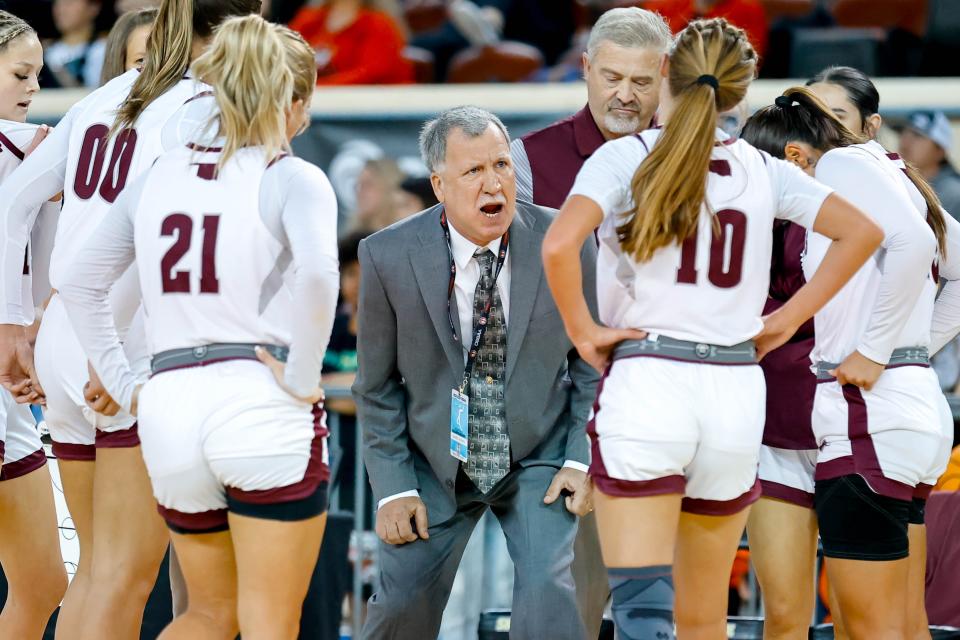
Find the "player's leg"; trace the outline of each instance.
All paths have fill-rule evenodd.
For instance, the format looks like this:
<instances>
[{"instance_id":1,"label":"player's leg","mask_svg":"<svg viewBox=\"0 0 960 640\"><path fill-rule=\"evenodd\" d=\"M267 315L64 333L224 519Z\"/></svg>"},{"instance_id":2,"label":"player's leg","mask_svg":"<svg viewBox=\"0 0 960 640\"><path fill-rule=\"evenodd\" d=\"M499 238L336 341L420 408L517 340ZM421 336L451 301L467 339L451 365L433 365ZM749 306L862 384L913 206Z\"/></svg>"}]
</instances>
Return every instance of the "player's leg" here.
<instances>
[{"instance_id":1,"label":"player's leg","mask_svg":"<svg viewBox=\"0 0 960 640\"><path fill-rule=\"evenodd\" d=\"M169 541L167 530L157 512L150 482L139 446L123 448L98 448L94 487L94 535L97 542L94 549L90 591L97 596L86 603L84 637L91 640L103 638L138 638L145 604L156 581L158 570Z\"/></svg>"},{"instance_id":2,"label":"player's leg","mask_svg":"<svg viewBox=\"0 0 960 640\"><path fill-rule=\"evenodd\" d=\"M301 609L320 548L326 521L326 513L304 520L294 521L278 521L240 515L230 512L229 519L237 566L237 592L240 628L243 638L253 640L294 640L298 634Z\"/></svg>"},{"instance_id":3,"label":"player's leg","mask_svg":"<svg viewBox=\"0 0 960 640\"><path fill-rule=\"evenodd\" d=\"M703 515L684 512L680 517L674 573L677 593L676 612L677 636L686 640L712 640L726 635L728 588L731 569L750 509L746 507L736 514L723 516Z\"/></svg>"},{"instance_id":4,"label":"player's leg","mask_svg":"<svg viewBox=\"0 0 960 640\"><path fill-rule=\"evenodd\" d=\"M207 640L234 640L239 630L237 619L237 582L235 556L230 531L223 530L211 533L196 534L171 532L172 541L189 594L189 601L186 611L176 617L159 636L157 640L192 640L200 638Z\"/></svg>"},{"instance_id":5,"label":"player's leg","mask_svg":"<svg viewBox=\"0 0 960 640\"><path fill-rule=\"evenodd\" d=\"M56 640L72 640L80 638L86 616L85 610L92 574L92 562L94 549L93 494L95 464L94 460L71 460L60 457L58 461L58 468L66 503L79 543L79 561L60 608L56 630Z\"/></svg>"},{"instance_id":6,"label":"player's leg","mask_svg":"<svg viewBox=\"0 0 960 640\"><path fill-rule=\"evenodd\" d=\"M815 602L815 579L817 538L817 525L813 499L816 452L786 450L764 446L761 450L759 474L763 496L752 508L747 525L751 559L756 571L764 606L764 637L771 640L806 640Z\"/></svg>"},{"instance_id":7,"label":"player's leg","mask_svg":"<svg viewBox=\"0 0 960 640\"><path fill-rule=\"evenodd\" d=\"M63 597L67 587L67 578L60 552L58 529L49 468L44 465L28 473L0 482L0 556L0 560L8 585L7 599L0 614L0 638L40 640L49 619ZM6 465L5 472L9 472L14 463Z\"/></svg>"},{"instance_id":8,"label":"player's leg","mask_svg":"<svg viewBox=\"0 0 960 640\"><path fill-rule=\"evenodd\" d=\"M860 475L850 475L817 482L817 511L830 583L835 592L846 632L855 640L868 639L884 640L905 637L906 611L904 605L904 590L909 574L907 523L909 502L874 493Z\"/></svg>"},{"instance_id":9,"label":"player's leg","mask_svg":"<svg viewBox=\"0 0 960 640\"><path fill-rule=\"evenodd\" d=\"M910 553L909 557L908 580L906 592L907 638L915 640L930 640L929 624L926 612L925 595L926 562L927 550L926 528L924 524L911 521L908 526L909 549Z\"/></svg>"}]
</instances>

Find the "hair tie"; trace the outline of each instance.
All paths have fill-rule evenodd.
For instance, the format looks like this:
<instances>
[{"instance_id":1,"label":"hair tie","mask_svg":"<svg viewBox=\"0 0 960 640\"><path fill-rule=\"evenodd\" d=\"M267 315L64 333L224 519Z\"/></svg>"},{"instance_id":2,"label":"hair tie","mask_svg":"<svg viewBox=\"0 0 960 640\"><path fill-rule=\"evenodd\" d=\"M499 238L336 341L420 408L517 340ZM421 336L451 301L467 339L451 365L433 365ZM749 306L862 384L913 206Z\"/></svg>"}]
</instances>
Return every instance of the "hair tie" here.
<instances>
[{"instance_id":1,"label":"hair tie","mask_svg":"<svg viewBox=\"0 0 960 640\"><path fill-rule=\"evenodd\" d=\"M782 95L775 98L775 105L780 108L784 109L789 108L793 106L793 99L784 95Z\"/></svg>"},{"instance_id":2,"label":"hair tie","mask_svg":"<svg viewBox=\"0 0 960 640\"><path fill-rule=\"evenodd\" d=\"M719 89L719 84L718 79L713 75L709 74L705 74L698 77L695 84L701 85L706 84L711 86L715 91Z\"/></svg>"}]
</instances>

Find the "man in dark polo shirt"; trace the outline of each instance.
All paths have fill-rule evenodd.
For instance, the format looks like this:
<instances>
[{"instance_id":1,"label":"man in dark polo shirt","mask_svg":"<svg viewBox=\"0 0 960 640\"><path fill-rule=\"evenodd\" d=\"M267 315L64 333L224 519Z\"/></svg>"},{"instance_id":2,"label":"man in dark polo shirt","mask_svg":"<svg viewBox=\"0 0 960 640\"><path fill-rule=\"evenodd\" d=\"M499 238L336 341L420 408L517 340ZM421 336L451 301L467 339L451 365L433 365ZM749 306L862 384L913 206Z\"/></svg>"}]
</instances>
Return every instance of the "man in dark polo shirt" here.
<instances>
[{"instance_id":1,"label":"man in dark polo shirt","mask_svg":"<svg viewBox=\"0 0 960 640\"><path fill-rule=\"evenodd\" d=\"M670 29L658 14L634 7L613 9L603 14L592 29L583 58L588 104L576 114L512 141L511 148L517 182L517 199L556 208L562 205L583 162L606 141L638 132L650 127L658 106L661 80L660 67L672 41Z\"/></svg>"}]
</instances>

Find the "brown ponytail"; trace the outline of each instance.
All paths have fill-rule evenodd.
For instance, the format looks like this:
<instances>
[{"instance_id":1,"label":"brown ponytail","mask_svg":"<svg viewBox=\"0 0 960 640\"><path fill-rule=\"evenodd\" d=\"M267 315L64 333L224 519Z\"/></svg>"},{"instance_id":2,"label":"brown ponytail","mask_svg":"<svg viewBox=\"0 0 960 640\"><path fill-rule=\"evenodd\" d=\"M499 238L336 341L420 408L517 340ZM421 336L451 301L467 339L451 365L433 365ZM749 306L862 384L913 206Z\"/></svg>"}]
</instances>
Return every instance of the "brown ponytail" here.
<instances>
[{"instance_id":1,"label":"brown ponytail","mask_svg":"<svg viewBox=\"0 0 960 640\"><path fill-rule=\"evenodd\" d=\"M673 243L681 243L696 230L705 196L709 162L714 144L717 114L733 107L743 99L755 73L757 56L743 31L719 18L693 21L677 37L670 55L669 88L675 100L674 110L652 150L635 172L631 185L635 207L630 218L618 228L623 250L640 262L648 261L657 250Z\"/></svg>"},{"instance_id":2,"label":"brown ponytail","mask_svg":"<svg viewBox=\"0 0 960 640\"><path fill-rule=\"evenodd\" d=\"M142 72L136 80L128 96L119 108L111 134L123 128L132 127L146 108L183 78L190 64L195 36L205 38L211 35L215 27L228 17L256 13L260 8L260 0L163 0L147 43L147 52Z\"/></svg>"},{"instance_id":3,"label":"brown ponytail","mask_svg":"<svg viewBox=\"0 0 960 640\"><path fill-rule=\"evenodd\" d=\"M945 258L947 254L947 235L946 222L941 203L933 188L915 167L909 163L905 162L905 168L904 172L921 194L927 206L927 222L936 237L941 258Z\"/></svg>"}]
</instances>

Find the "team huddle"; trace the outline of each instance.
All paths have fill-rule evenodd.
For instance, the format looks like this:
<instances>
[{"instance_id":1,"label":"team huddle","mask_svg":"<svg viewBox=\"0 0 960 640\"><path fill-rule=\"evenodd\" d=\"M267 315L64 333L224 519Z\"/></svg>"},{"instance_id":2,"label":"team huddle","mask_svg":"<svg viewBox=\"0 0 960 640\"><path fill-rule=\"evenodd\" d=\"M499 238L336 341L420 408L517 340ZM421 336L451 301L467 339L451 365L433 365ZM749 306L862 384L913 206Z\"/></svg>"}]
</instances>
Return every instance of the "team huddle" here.
<instances>
[{"instance_id":1,"label":"team huddle","mask_svg":"<svg viewBox=\"0 0 960 640\"><path fill-rule=\"evenodd\" d=\"M869 78L850 68L830 69L753 114L736 140L716 128L717 115L743 102L758 60L742 30L716 19L693 22L677 35L663 62L658 127L607 142L586 161L542 243L544 274L570 340L584 361L602 373L589 423L590 481L617 632L622 639L724 638L730 568L745 526L764 597L769 638L805 638L812 608L818 535L835 599L836 627L854 639L924 638L924 500L949 459L954 422L928 359L960 331L960 229L919 174L875 141L880 97ZM338 296L337 199L322 170L288 153L290 140L306 128L316 79L315 54L297 33L255 17L259 0L163 0L142 69L129 70L77 103L51 132L25 123L43 57L31 26L4 11L0 13L0 365L4 414L0 424L0 557L11 594L0 618L0 638L38 638L58 605L57 638L137 638L145 604L170 541L185 579L184 605L161 638L294 638L325 525L328 467L321 370ZM49 475L29 404L42 404L80 544L80 565L68 588L61 561ZM578 257L591 242L597 247L595 301ZM494 237L507 239L511 218L480 210ZM494 283L510 250L503 241Z\"/></svg>"}]
</instances>

